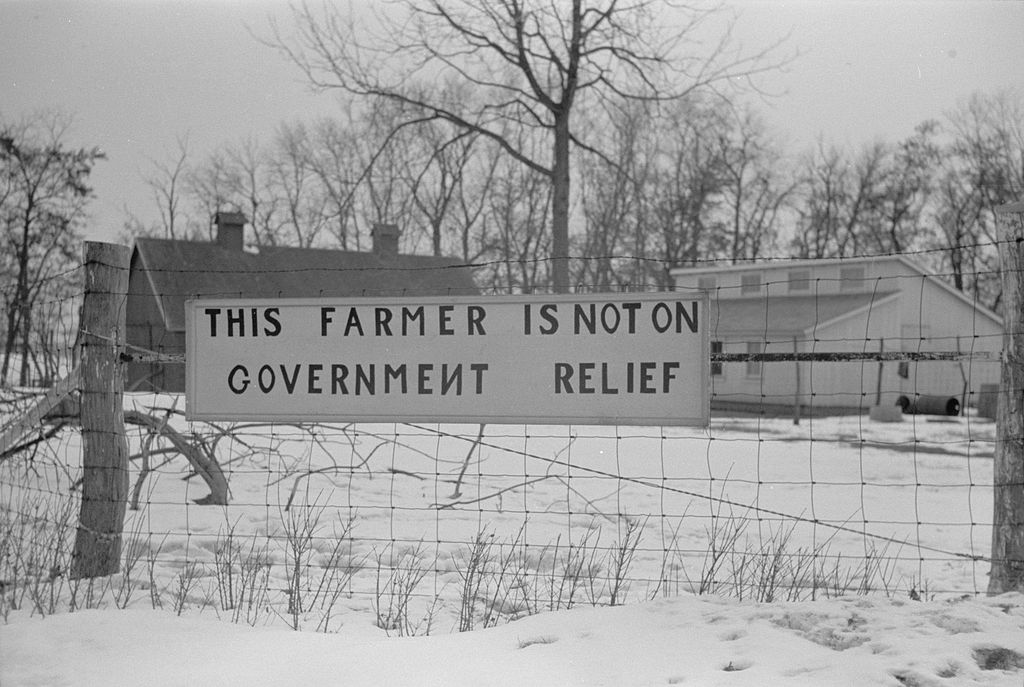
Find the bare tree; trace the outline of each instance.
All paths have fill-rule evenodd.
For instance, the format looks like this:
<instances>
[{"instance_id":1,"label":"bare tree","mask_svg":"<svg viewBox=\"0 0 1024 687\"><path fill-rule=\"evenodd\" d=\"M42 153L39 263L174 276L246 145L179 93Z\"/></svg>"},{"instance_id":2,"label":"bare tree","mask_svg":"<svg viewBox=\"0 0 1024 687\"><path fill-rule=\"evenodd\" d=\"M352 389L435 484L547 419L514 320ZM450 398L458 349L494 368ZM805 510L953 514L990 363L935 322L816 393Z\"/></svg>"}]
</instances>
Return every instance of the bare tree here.
<instances>
[{"instance_id":1,"label":"bare tree","mask_svg":"<svg viewBox=\"0 0 1024 687\"><path fill-rule=\"evenodd\" d=\"M226 180L231 193L231 200L228 205L242 211L249 218L257 244L274 246L288 243L288 237L283 235L283 224L279 212L282 199L272 191L269 181L269 157L263 145L255 137L248 137L237 143L225 146L220 160L215 161L222 173L226 174ZM218 206L215 211L223 208Z\"/></svg>"},{"instance_id":2,"label":"bare tree","mask_svg":"<svg viewBox=\"0 0 1024 687\"><path fill-rule=\"evenodd\" d=\"M549 205L551 201L551 187L543 176L528 168L504 159L498 165L488 198L485 221L490 228L484 254L489 264L481 280L491 288L504 293L531 293L543 290L550 281L550 263L544 259L550 249L551 235L547 221Z\"/></svg>"},{"instance_id":3,"label":"bare tree","mask_svg":"<svg viewBox=\"0 0 1024 687\"><path fill-rule=\"evenodd\" d=\"M257 245L287 245L295 242L294 227L289 222L287 212L283 210L289 200L281 188L275 188L272 164L273 154L253 136L236 142L223 144L190 170L188 177L188 188L199 216L211 239L213 235L212 220L216 212L223 210L237 210L246 215L253 230L253 236Z\"/></svg>"},{"instance_id":4,"label":"bare tree","mask_svg":"<svg viewBox=\"0 0 1024 687\"><path fill-rule=\"evenodd\" d=\"M689 98L676 104L659 128L656 170L649 193L652 204L650 220L661 243L650 254L659 256L660 264L656 283L661 287L668 287L672 282L667 270L673 265L694 264L711 258L724 256L727 242L726 225L720 210L725 179L723 150L717 143L718 132L728 125L729 111L719 99Z\"/></svg>"},{"instance_id":5,"label":"bare tree","mask_svg":"<svg viewBox=\"0 0 1024 687\"><path fill-rule=\"evenodd\" d=\"M431 253L437 257L443 254L443 240L445 223L453 211L457 200L457 194L465 188L464 178L470 167L477 138L475 134L454 135L434 122L419 128L419 141L425 148L426 157L417 170L411 170L409 181L412 200L419 215L426 223Z\"/></svg>"},{"instance_id":6,"label":"bare tree","mask_svg":"<svg viewBox=\"0 0 1024 687\"><path fill-rule=\"evenodd\" d=\"M380 100L371 102L362 117L358 146L359 164L363 172L359 192L358 207L365 224L371 226L376 223L395 223L403 226L412 215L414 204L407 171L417 158L412 138L413 132L402 124L406 121L406 108L399 103ZM404 235L403 240L409 240L409 235Z\"/></svg>"},{"instance_id":7,"label":"bare tree","mask_svg":"<svg viewBox=\"0 0 1024 687\"><path fill-rule=\"evenodd\" d=\"M998 272L996 223L994 208L1003 203L1018 201L1024 197L1024 103L1019 92L1001 91L990 95L976 93L947 114L941 128L945 136L938 152L937 191L931 211L942 234L938 238L939 246L945 250L956 288L972 293L991 307L998 308L1001 301L1001 285Z\"/></svg>"},{"instance_id":8,"label":"bare tree","mask_svg":"<svg viewBox=\"0 0 1024 687\"><path fill-rule=\"evenodd\" d=\"M68 148L65 142L70 124L70 118L58 112L42 112L19 123L0 123L0 223L5 245L10 247L0 264L14 283L14 290L6 308L6 335L0 380L6 380L16 349L21 356L20 385L28 384L36 303L43 290L59 270L78 258L79 232L92 191L87 182L94 165L106 156L97 148Z\"/></svg>"},{"instance_id":9,"label":"bare tree","mask_svg":"<svg viewBox=\"0 0 1024 687\"><path fill-rule=\"evenodd\" d=\"M250 211L238 197L237 193L238 183L226 145L213 151L202 161L190 169L185 179L188 194L197 209L201 226L200 232L205 231L207 239L213 239L213 217L218 210L233 209L246 212Z\"/></svg>"},{"instance_id":10,"label":"bare tree","mask_svg":"<svg viewBox=\"0 0 1024 687\"><path fill-rule=\"evenodd\" d=\"M396 115L387 103L350 115L348 119L321 120L309 126L301 122L281 123L267 145L252 137L220 145L198 163L188 164L184 139L179 139L179 156L168 164L153 162L157 171L147 179L161 218L159 228L148 227L131 215L127 225L129 234L161 234L176 238L213 238L211 219L217 211L228 209L243 212L249 219L257 245L290 245L304 247L327 244L358 250L360 246L359 218L364 217L368 222L407 220L412 200L409 188L410 140L393 126Z\"/></svg>"},{"instance_id":11,"label":"bare tree","mask_svg":"<svg viewBox=\"0 0 1024 687\"><path fill-rule=\"evenodd\" d=\"M979 195L965 183L965 179L953 172L946 170L938 180L934 200L934 218L939 231L935 239L937 247L941 249L947 268L952 276L954 289L978 294L982 286L978 281L983 253L977 234L984 212L984 206Z\"/></svg>"},{"instance_id":12,"label":"bare tree","mask_svg":"<svg viewBox=\"0 0 1024 687\"><path fill-rule=\"evenodd\" d=\"M883 149L883 156L874 183L874 193L867 206L863 220L864 250L874 253L902 252L921 246L921 239L925 239L933 230L926 225L925 211L933 190L933 179L938 163L938 150L933 142L934 122L928 121L918 126L912 136L896 145Z\"/></svg>"},{"instance_id":13,"label":"bare tree","mask_svg":"<svg viewBox=\"0 0 1024 687\"><path fill-rule=\"evenodd\" d=\"M456 255L465 263L473 263L486 253L488 242L488 227L486 219L486 212L488 197L495 181L501 158L500 153L494 145L478 141L474 147L475 154L458 178L455 184L454 201L450 216L450 230L457 247Z\"/></svg>"},{"instance_id":14,"label":"bare tree","mask_svg":"<svg viewBox=\"0 0 1024 687\"><path fill-rule=\"evenodd\" d=\"M588 3L583 0L552 3L527 0L408 0L388 6L388 15L364 21L365 13L328 6L321 17L304 4L293 13L299 36L287 41L275 25L273 42L303 70L310 83L319 88L339 88L357 96L398 103L409 116L401 125L437 118L496 142L507 154L552 184L551 237L552 284L557 292L569 288L570 152L573 146L598 153L583 130L573 124L573 113L581 106L599 107L605 98L673 99L701 89L744 81L781 63L770 58L776 46L746 56L736 51L731 38L732 21L709 46L700 41L700 30L718 11L663 1L641 0ZM481 97L468 100L444 97L451 92L435 85L456 81L469 84ZM547 140L540 152L518 145L527 129L535 131Z\"/></svg>"},{"instance_id":15,"label":"bare tree","mask_svg":"<svg viewBox=\"0 0 1024 687\"><path fill-rule=\"evenodd\" d=\"M782 154L772 140L762 120L750 110L741 110L733 127L723 127L718 139L721 150L722 192L722 208L728 228L728 257L733 263L761 258L764 251L771 248L779 232L779 226L797 185L789 176L783 162Z\"/></svg>"},{"instance_id":16,"label":"bare tree","mask_svg":"<svg viewBox=\"0 0 1024 687\"><path fill-rule=\"evenodd\" d=\"M275 204L280 210L280 223L283 242L303 248L312 247L327 224L327 198L313 164L313 144L305 124L281 124L276 131L271 150L267 154L268 192L278 198L280 202Z\"/></svg>"},{"instance_id":17,"label":"bare tree","mask_svg":"<svg viewBox=\"0 0 1024 687\"><path fill-rule=\"evenodd\" d=\"M147 233L159 233L174 241L185 228L183 202L186 195L185 188L185 181L188 174L189 135L177 136L175 152L167 162L159 160L150 160L152 170L144 176L144 182L149 187L154 205L158 213L159 221L158 229L154 232L146 227ZM141 229L142 225L137 220L132 223Z\"/></svg>"},{"instance_id":18,"label":"bare tree","mask_svg":"<svg viewBox=\"0 0 1024 687\"><path fill-rule=\"evenodd\" d=\"M863 248L864 226L879 193L879 186L888 150L884 143L876 142L863 148L855 159L835 145L828 146L820 139L814 150L804 158L803 194L797 205L798 219L794 247L801 258L847 257L859 255Z\"/></svg>"},{"instance_id":19,"label":"bare tree","mask_svg":"<svg viewBox=\"0 0 1024 687\"><path fill-rule=\"evenodd\" d=\"M949 152L954 156L989 210L1000 204L1017 201L1024 197L1024 102L1020 93L1007 90L990 95L975 93L946 116L954 138Z\"/></svg>"},{"instance_id":20,"label":"bare tree","mask_svg":"<svg viewBox=\"0 0 1024 687\"><path fill-rule=\"evenodd\" d=\"M358 168L358 132L350 125L336 119L322 119L315 123L310 164L319 181L325 200L324 212L327 229L341 250L359 249L360 244L358 228L356 224L355 194L363 173Z\"/></svg>"},{"instance_id":21,"label":"bare tree","mask_svg":"<svg viewBox=\"0 0 1024 687\"><path fill-rule=\"evenodd\" d=\"M649 102L639 106L623 103L604 149L612 152L614 163L590 159L583 172L586 233L581 244L586 259L580 269L584 282L600 289L653 285L664 287L672 283L665 267L714 259L740 260L757 258L773 245L795 184L790 179L782 155L763 124L750 110L737 108L721 98L693 96L654 108Z\"/></svg>"},{"instance_id":22,"label":"bare tree","mask_svg":"<svg viewBox=\"0 0 1024 687\"><path fill-rule=\"evenodd\" d=\"M658 147L652 135L653 115L649 103L623 103L620 110L611 114L610 125L606 129L608 140L601 145L613 162L594 156L581 166L582 213L585 229L580 245L581 260L575 282L599 291L608 291L615 287L642 287L648 282L644 260L647 256L649 227L646 218L648 185L652 180L651 171L654 165L652 151Z\"/></svg>"}]
</instances>

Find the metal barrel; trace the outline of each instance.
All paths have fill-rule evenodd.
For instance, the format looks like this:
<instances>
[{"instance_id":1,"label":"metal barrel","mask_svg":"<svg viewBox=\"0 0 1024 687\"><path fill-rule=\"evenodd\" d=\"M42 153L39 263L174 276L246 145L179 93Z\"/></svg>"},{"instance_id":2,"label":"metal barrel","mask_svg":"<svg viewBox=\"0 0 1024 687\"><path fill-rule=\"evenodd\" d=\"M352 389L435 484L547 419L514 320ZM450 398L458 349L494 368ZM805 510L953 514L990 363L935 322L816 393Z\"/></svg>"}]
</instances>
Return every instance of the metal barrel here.
<instances>
[{"instance_id":1,"label":"metal barrel","mask_svg":"<svg viewBox=\"0 0 1024 687\"><path fill-rule=\"evenodd\" d=\"M921 395L912 398L901 394L897 399L897 403L905 414L938 415L957 416L960 411L960 402L956 397L946 396Z\"/></svg>"}]
</instances>

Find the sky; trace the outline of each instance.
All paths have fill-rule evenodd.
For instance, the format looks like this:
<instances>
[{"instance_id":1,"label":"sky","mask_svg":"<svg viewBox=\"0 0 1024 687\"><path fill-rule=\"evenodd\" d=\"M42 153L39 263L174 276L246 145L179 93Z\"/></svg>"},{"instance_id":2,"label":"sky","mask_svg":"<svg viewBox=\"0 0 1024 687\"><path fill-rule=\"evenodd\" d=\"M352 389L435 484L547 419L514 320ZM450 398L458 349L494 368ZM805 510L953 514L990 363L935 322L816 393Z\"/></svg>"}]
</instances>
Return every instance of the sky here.
<instances>
[{"instance_id":1,"label":"sky","mask_svg":"<svg viewBox=\"0 0 1024 687\"><path fill-rule=\"evenodd\" d=\"M154 219L157 212L142 178L153 171L153 160L168 163L177 151L177 138L188 136L190 156L198 160L218 145L251 137L267 141L278 124L328 115L338 107L333 95L311 91L295 66L255 37L269 37L271 16L288 30L290 9L284 0L124 0L54 1L0 0L0 118L14 120L43 109L59 109L74 117L68 140L73 145L100 147L108 156L92 172L96 195L86 236L95 240L115 240L130 212L144 221ZM751 51L788 35L786 49L800 53L784 72L772 74L762 85L777 96L757 106L794 151L808 147L818 138L855 147L878 138L895 141L910 135L915 125L926 119L940 117L972 92L1014 88L1024 92L1024 2L972 0L936 1L730 0L741 14L735 36Z\"/></svg>"}]
</instances>

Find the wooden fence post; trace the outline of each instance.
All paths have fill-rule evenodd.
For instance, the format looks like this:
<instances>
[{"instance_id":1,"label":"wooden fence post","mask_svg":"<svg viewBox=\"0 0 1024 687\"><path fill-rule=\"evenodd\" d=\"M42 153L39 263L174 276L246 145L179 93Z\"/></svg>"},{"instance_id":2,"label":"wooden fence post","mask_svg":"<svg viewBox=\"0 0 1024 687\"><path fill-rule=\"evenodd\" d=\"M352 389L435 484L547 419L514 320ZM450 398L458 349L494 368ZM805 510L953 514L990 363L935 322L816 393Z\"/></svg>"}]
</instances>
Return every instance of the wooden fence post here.
<instances>
[{"instance_id":1,"label":"wooden fence post","mask_svg":"<svg viewBox=\"0 0 1024 687\"><path fill-rule=\"evenodd\" d=\"M1015 591L1024 592L1024 201L996 207L1003 295L1002 300L1004 328L1002 369L997 412L997 428L993 480L994 484L992 561L988 592L994 594Z\"/></svg>"},{"instance_id":2,"label":"wooden fence post","mask_svg":"<svg viewBox=\"0 0 1024 687\"><path fill-rule=\"evenodd\" d=\"M120 357L124 345L130 252L127 246L87 241L85 252L85 288L81 321L81 416L83 463L82 500L70 574L72 579L110 575L119 571L123 526L129 486L128 455L123 416L123 375Z\"/></svg>"}]
</instances>

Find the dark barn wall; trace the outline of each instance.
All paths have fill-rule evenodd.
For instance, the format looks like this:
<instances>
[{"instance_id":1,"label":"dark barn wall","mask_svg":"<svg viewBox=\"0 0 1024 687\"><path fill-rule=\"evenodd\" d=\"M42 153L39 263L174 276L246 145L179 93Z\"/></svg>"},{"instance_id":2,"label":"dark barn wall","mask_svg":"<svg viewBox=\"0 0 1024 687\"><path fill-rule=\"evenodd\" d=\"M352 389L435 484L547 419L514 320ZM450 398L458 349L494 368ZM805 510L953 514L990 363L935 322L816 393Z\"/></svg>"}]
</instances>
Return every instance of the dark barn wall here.
<instances>
[{"instance_id":1,"label":"dark barn wall","mask_svg":"<svg viewBox=\"0 0 1024 687\"><path fill-rule=\"evenodd\" d=\"M185 356L184 308L187 298L199 296L296 297L383 295L461 295L478 294L471 269L452 258L397 254L397 228L390 224L377 230L382 235L390 231L391 244L382 246L383 235L374 252L342 251L326 249L266 248L254 252L245 251L240 230L218 235L218 242L182 241L151 238L137 238L131 264L127 310L128 343L139 348L138 353L151 352ZM185 366L183 362L138 362L127 365L125 386L127 390L185 392ZM221 213L219 219L245 220L234 213Z\"/></svg>"},{"instance_id":2,"label":"dark barn wall","mask_svg":"<svg viewBox=\"0 0 1024 687\"><path fill-rule=\"evenodd\" d=\"M126 332L129 354L150 351L162 353L184 354L185 332L171 332L167 330L154 295L136 252L132 260L126 312ZM152 362L128 363L125 378L125 388L129 391L162 391L183 393L185 384L184 365ZM145 351L134 350L131 346L139 347Z\"/></svg>"}]
</instances>

